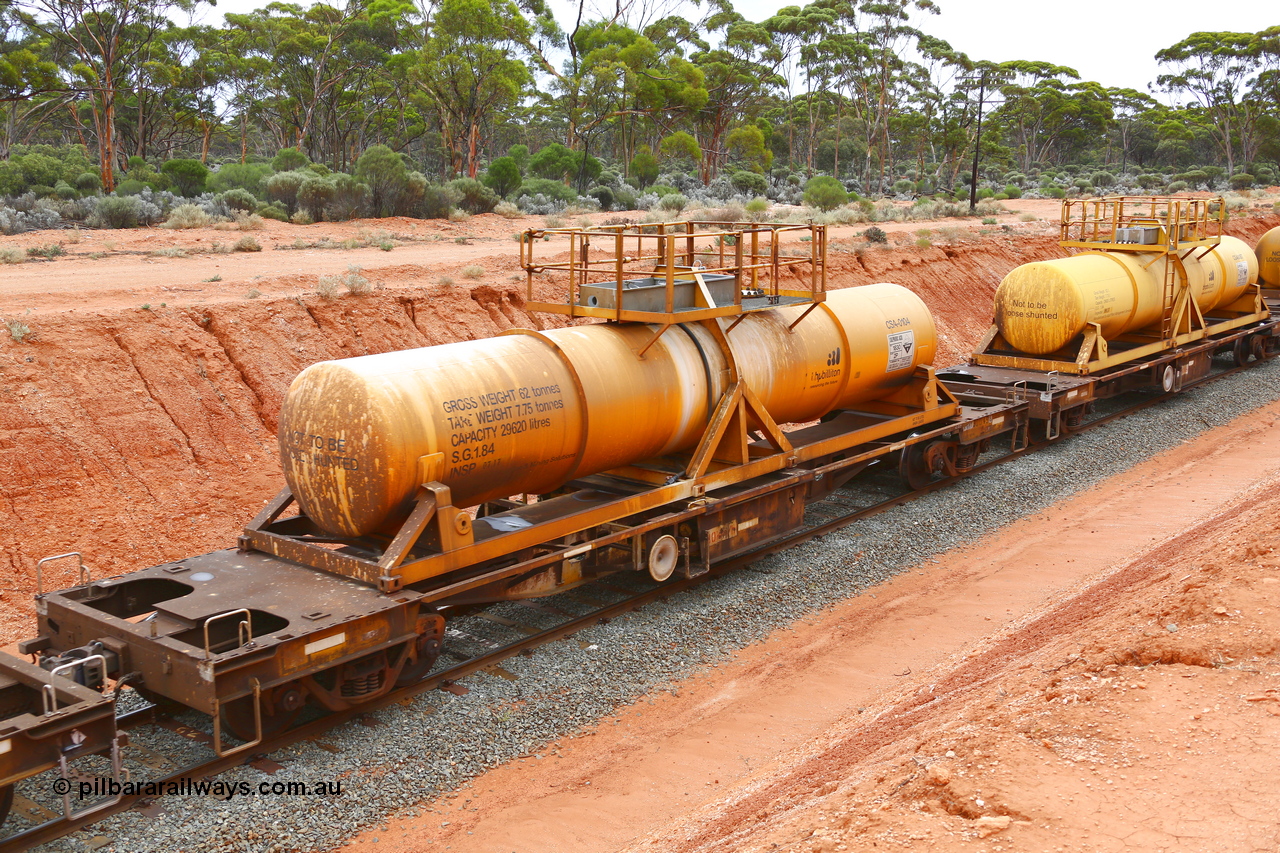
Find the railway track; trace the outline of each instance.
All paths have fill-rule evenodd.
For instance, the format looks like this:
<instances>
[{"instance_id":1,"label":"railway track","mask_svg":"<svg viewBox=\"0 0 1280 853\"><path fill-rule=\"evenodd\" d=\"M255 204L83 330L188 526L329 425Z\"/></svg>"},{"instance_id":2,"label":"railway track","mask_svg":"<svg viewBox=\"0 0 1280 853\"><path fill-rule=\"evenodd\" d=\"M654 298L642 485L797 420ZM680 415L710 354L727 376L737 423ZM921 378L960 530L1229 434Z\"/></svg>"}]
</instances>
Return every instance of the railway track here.
<instances>
[{"instance_id":1,"label":"railway track","mask_svg":"<svg viewBox=\"0 0 1280 853\"><path fill-rule=\"evenodd\" d=\"M898 506L1056 442L1033 444L1023 449L988 452L971 471L959 476L941 478L919 489L908 489L893 472L871 469L845 488L806 506L806 525L772 542L718 563L706 575L656 584L644 573L618 573L549 598L526 602L512 601L470 612L451 621L442 663L419 682L393 691L356 709L319 716L266 739L251 752L217 757L209 747L197 759L184 759L140 742L152 732L163 732L204 748L213 742L212 726L193 725L193 712L170 712L159 706L140 707L117 717L120 729L128 730L134 743L123 750L135 782L170 783L213 777L247 763L271 771L270 754L290 745L319 738L324 732L434 689L467 692L460 680L481 670L510 677L500 666L503 661L689 589L755 561ZM38 823L0 840L0 853L31 849L85 828L111 815L147 805L148 795L132 794L90 805L70 818L54 811L60 804L47 795L59 777L55 770L22 783L12 815ZM1178 396L1173 394L1130 395L1111 410L1098 413L1070 432L1090 431ZM1248 368L1231 365L1189 384L1187 388L1214 382ZM109 841L100 837L93 846L101 846ZM44 797L25 796L45 792Z\"/></svg>"}]
</instances>

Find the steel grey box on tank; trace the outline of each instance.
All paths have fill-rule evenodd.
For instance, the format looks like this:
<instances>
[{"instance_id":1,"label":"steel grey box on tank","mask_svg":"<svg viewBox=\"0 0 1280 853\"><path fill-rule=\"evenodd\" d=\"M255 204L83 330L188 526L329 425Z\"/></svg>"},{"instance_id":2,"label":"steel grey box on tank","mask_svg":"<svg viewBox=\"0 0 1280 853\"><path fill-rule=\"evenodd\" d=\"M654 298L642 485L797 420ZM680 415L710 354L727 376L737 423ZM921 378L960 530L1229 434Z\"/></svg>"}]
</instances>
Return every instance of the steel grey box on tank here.
<instances>
[{"instance_id":1,"label":"steel grey box on tank","mask_svg":"<svg viewBox=\"0 0 1280 853\"><path fill-rule=\"evenodd\" d=\"M654 276L645 278L623 280L622 309L635 311L666 312L665 277ZM582 285L579 289L579 304L590 307L618 308L616 283ZM703 274L702 278L716 306L733 305L735 289L735 276L726 274ZM697 308L695 296L697 284L694 280L688 277L675 279L673 290L673 311ZM687 272L679 272L679 276L688 276Z\"/></svg>"}]
</instances>

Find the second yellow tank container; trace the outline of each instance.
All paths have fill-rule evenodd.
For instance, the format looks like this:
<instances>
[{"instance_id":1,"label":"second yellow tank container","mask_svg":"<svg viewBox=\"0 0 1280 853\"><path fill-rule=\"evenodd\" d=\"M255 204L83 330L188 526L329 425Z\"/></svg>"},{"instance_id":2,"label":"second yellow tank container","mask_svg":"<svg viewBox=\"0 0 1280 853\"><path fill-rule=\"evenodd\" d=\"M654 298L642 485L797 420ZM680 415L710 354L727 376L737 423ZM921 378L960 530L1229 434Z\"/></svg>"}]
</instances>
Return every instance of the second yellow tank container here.
<instances>
[{"instance_id":1,"label":"second yellow tank container","mask_svg":"<svg viewBox=\"0 0 1280 853\"><path fill-rule=\"evenodd\" d=\"M1161 320L1167 257L1151 253L1088 251L1071 257L1022 265L1005 276L995 295L995 323L1006 341L1018 351L1036 355L1050 354L1065 348L1092 323L1098 324L1106 340L1153 325ZM1204 255L1193 253L1183 262L1191 294L1202 313L1233 302L1258 278L1258 259L1243 241L1226 235L1215 249Z\"/></svg>"},{"instance_id":2,"label":"second yellow tank container","mask_svg":"<svg viewBox=\"0 0 1280 853\"><path fill-rule=\"evenodd\" d=\"M1280 226L1268 231L1260 240L1255 251L1259 269L1258 278L1263 287L1271 289L1280 289Z\"/></svg>"}]
</instances>

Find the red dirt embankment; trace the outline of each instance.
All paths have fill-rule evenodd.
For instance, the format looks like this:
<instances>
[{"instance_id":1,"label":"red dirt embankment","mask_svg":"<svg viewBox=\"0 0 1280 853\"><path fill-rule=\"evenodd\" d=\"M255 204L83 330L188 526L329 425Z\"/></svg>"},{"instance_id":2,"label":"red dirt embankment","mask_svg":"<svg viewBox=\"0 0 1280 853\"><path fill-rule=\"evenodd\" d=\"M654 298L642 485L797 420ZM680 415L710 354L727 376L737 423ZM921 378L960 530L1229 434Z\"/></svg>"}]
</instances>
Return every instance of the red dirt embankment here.
<instances>
[{"instance_id":1,"label":"red dirt embankment","mask_svg":"<svg viewBox=\"0 0 1280 853\"><path fill-rule=\"evenodd\" d=\"M372 295L323 300L312 291L317 275L300 267L298 252L265 252L254 257L262 298L210 297L206 286L194 302L175 292L170 305L122 309L119 288L98 301L79 289L59 311L48 293L36 294L38 312L26 319L36 333L20 344L0 334L0 574L0 643L26 634L37 559L70 550L83 552L95 577L117 574L163 561L235 544L236 531L282 486L274 435L281 400L294 374L316 361L487 336L514 326L542 328L557 322L524 312L522 286L498 278L516 269L513 242L485 260L489 272L476 287L441 286L435 277L458 266L456 247L437 243L411 246L414 263L367 265L364 274L381 286ZM993 288L1017 264L1063 254L1052 238L1001 233L926 249L872 248L857 254L834 247L828 260L830 288L890 280L914 289L933 309L942 341L939 364L958 363L988 326ZM145 291L165 279L167 267L189 276L195 258L121 258L107 267L89 257L60 260L30 271L64 270L72 277L93 269L105 288L123 279ZM29 273L26 265L0 267L0 315L21 318ZM1278 220L1272 217L1233 222L1233 231L1250 242ZM74 580L74 568L65 564L45 571L46 586L63 586ZM330 267L342 254L330 249L323 261ZM174 231L156 234L171 243ZM245 281L226 285L238 293Z\"/></svg>"}]
</instances>

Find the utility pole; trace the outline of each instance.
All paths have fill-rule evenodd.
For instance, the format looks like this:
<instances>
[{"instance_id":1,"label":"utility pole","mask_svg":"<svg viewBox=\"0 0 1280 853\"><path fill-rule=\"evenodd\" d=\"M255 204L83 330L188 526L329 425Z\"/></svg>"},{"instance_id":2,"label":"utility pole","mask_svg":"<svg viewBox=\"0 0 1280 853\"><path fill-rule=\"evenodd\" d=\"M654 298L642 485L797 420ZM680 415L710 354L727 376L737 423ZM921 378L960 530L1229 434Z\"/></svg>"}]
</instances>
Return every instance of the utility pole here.
<instances>
[{"instance_id":1,"label":"utility pole","mask_svg":"<svg viewBox=\"0 0 1280 853\"><path fill-rule=\"evenodd\" d=\"M979 82L979 95L974 153L971 176L970 203L970 212L975 211L977 202L977 184L979 168L982 122L982 114L984 105L985 89L987 81L987 72L984 67Z\"/></svg>"}]
</instances>

